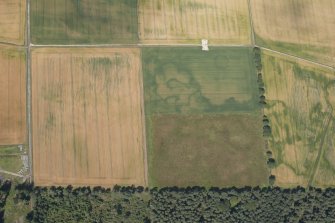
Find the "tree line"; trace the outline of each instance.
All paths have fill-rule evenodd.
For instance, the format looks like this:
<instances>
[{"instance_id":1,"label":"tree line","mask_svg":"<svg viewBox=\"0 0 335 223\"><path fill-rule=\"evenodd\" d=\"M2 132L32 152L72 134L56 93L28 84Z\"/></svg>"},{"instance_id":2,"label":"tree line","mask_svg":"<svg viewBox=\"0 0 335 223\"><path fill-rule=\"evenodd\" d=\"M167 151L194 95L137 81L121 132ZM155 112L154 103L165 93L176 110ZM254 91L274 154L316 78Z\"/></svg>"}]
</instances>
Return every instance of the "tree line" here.
<instances>
[{"instance_id":1,"label":"tree line","mask_svg":"<svg viewBox=\"0 0 335 223\"><path fill-rule=\"evenodd\" d=\"M265 84L263 80L263 69L261 53L261 49L257 47L254 47L253 50L254 62L257 74L257 79L259 98L259 104L261 108L263 111L263 136L267 142L269 138L272 134L272 130L270 125L270 121L267 116L267 115L264 114L264 109L267 105L266 98L265 94L266 92ZM268 148L265 149L267 149L266 154L268 159L267 162L268 167L271 173L271 171L276 165L276 161L272 155L272 151ZM272 186L274 185L276 178L274 175L270 174L269 179L269 185Z\"/></svg>"},{"instance_id":2,"label":"tree line","mask_svg":"<svg viewBox=\"0 0 335 223\"><path fill-rule=\"evenodd\" d=\"M71 186L63 187L33 187L26 183L17 193L30 194L34 201L34 207L27 217L28 222L38 223L43 222L88 222L92 223L115 222L142 222L146 223L153 222L255 222L335 222L335 188L321 189L311 187L307 188L299 187L288 189L276 187L267 187L219 188L215 187L207 188L198 186L182 188L177 187L149 188L130 186L117 186L113 188L93 187L81 187L75 188ZM28 196L20 196L25 200Z\"/></svg>"},{"instance_id":3,"label":"tree line","mask_svg":"<svg viewBox=\"0 0 335 223\"><path fill-rule=\"evenodd\" d=\"M7 198L11 189L12 183L11 185L11 181L5 180L6 181L0 180L0 222L4 222L4 210L6 203Z\"/></svg>"}]
</instances>

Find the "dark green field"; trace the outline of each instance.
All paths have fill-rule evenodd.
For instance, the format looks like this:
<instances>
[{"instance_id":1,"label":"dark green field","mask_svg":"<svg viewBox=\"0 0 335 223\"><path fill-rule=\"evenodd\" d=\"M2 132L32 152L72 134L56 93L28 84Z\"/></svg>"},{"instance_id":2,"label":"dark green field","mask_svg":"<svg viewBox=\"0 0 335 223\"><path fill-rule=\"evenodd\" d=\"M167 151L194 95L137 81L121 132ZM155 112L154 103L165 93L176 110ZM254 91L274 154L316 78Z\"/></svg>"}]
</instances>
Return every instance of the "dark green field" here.
<instances>
[{"instance_id":1,"label":"dark green field","mask_svg":"<svg viewBox=\"0 0 335 223\"><path fill-rule=\"evenodd\" d=\"M220 186L266 185L268 174L266 164L264 144L261 131L262 127L261 114L258 105L258 92L255 69L250 48L211 48L209 52L204 52L199 48L143 48L142 53L142 58L144 82L144 92L146 117L149 181L149 186L185 186L189 185Z\"/></svg>"},{"instance_id":2,"label":"dark green field","mask_svg":"<svg viewBox=\"0 0 335 223\"><path fill-rule=\"evenodd\" d=\"M39 44L55 44L102 43L134 43L138 41L137 28L137 0L125 0L121 1L117 0L65 0L31 0L31 23L32 43Z\"/></svg>"}]
</instances>

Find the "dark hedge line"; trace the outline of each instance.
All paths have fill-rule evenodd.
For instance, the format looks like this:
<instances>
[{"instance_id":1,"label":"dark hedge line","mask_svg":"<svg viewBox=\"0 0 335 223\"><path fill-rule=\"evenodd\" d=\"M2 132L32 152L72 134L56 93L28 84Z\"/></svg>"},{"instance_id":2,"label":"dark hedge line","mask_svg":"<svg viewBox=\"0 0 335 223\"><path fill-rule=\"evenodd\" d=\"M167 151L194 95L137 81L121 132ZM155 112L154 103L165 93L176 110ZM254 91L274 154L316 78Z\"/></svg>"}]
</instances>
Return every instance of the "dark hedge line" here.
<instances>
[{"instance_id":1,"label":"dark hedge line","mask_svg":"<svg viewBox=\"0 0 335 223\"><path fill-rule=\"evenodd\" d=\"M7 181L4 181L0 180L0 222L4 222L4 210L7 198L11 189L11 182L6 180Z\"/></svg>"},{"instance_id":2,"label":"dark hedge line","mask_svg":"<svg viewBox=\"0 0 335 223\"><path fill-rule=\"evenodd\" d=\"M34 210L26 216L29 222L91 222L101 223L106 222L143 222L147 223L152 222L236 222L269 222L273 223L280 222L335 222L335 188L323 189L298 187L290 189L284 189L277 187L216 188L192 187L183 188L173 187L161 188L125 187L115 186L112 190L100 187L85 187L77 188L69 187L28 187L28 189L21 188L21 193L30 193L34 199Z\"/></svg>"}]
</instances>

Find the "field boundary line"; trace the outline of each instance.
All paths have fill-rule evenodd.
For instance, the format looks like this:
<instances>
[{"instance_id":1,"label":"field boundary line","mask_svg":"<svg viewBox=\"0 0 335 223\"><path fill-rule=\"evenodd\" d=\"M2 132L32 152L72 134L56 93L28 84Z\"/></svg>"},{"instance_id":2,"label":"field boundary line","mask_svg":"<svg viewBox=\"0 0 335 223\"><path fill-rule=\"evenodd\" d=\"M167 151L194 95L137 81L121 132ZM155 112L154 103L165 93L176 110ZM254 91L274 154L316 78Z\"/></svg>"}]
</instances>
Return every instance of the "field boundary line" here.
<instances>
[{"instance_id":1,"label":"field boundary line","mask_svg":"<svg viewBox=\"0 0 335 223\"><path fill-rule=\"evenodd\" d=\"M25 46L27 50L26 51L27 55L26 56L26 76L27 74L26 81L26 87L27 85L26 94L26 108L27 118L26 123L27 121L28 142L28 147L29 167L29 181L32 182L33 180L33 163L32 158L33 160L32 143L32 127L31 123L32 117L31 113L32 108L31 81L31 50L30 46L31 41L30 36L30 0L27 0L26 5L26 37Z\"/></svg>"},{"instance_id":2,"label":"field boundary line","mask_svg":"<svg viewBox=\"0 0 335 223\"><path fill-rule=\"evenodd\" d=\"M146 186L149 186L149 181L148 174L149 176L148 170L149 172L148 165L148 152L146 127L146 118L145 111L144 92L144 80L143 69L142 56L142 52L140 49L140 69L139 67L140 83L139 82L140 91L141 95L140 93L141 108L142 128L143 145L144 149L143 153L144 157L143 156L144 168L144 178Z\"/></svg>"},{"instance_id":3,"label":"field boundary line","mask_svg":"<svg viewBox=\"0 0 335 223\"><path fill-rule=\"evenodd\" d=\"M55 48L80 48L84 47L91 48L120 48L153 47L201 47L201 43L197 44L182 44L184 43L178 44L153 44L139 43L137 44L75 44L67 45L53 44L49 45L39 44L31 44L27 47L30 48L48 48L46 47ZM292 58L293 58L310 63L330 69L334 70L335 68L330 65L323 64L312 60L302 58L297 56L282 52L274 50L255 44L209 44L209 47L257 47L263 50L269 51L275 53Z\"/></svg>"},{"instance_id":4,"label":"field boundary line","mask_svg":"<svg viewBox=\"0 0 335 223\"><path fill-rule=\"evenodd\" d=\"M8 42L0 41L0 44L11 46L19 47L23 48L27 48L26 47L25 45L15 44L17 43L12 43Z\"/></svg>"},{"instance_id":5,"label":"field boundary line","mask_svg":"<svg viewBox=\"0 0 335 223\"><path fill-rule=\"evenodd\" d=\"M3 173L15 176L19 177L23 177L22 178L26 176L15 173L11 172L1 169L0 168L0 173Z\"/></svg>"},{"instance_id":6,"label":"field boundary line","mask_svg":"<svg viewBox=\"0 0 335 223\"><path fill-rule=\"evenodd\" d=\"M296 56L286 53L274 50L264 47L256 45L254 46L257 47L263 50L269 51L275 53L292 58L293 58L306 62L311 63L315 65L321 66L326 68L334 70L335 69L335 65L333 68L331 65L328 65L317 62L307 59L306 59Z\"/></svg>"},{"instance_id":7,"label":"field boundary line","mask_svg":"<svg viewBox=\"0 0 335 223\"><path fill-rule=\"evenodd\" d=\"M250 30L251 42L254 47L256 45L255 36L254 28L253 19L251 7L251 3L250 1L252 0L248 0L248 8L249 14L248 12L249 16Z\"/></svg>"},{"instance_id":8,"label":"field boundary line","mask_svg":"<svg viewBox=\"0 0 335 223\"><path fill-rule=\"evenodd\" d=\"M202 46L200 42L197 44L193 43L189 44L180 43L180 44L176 43L170 44L158 44L160 43L154 44L139 43L137 44L72 44L68 45L52 44L48 45L42 44L30 44L30 47L34 48L51 47L49 48L56 47L67 48L76 47L78 48L83 47L94 48L94 47L98 48L109 47L113 47L117 48L118 47L122 48L141 47L153 47L157 46L164 47L178 47L183 46L196 47L194 46L200 47ZM209 44L209 47L252 47L255 45L249 44Z\"/></svg>"}]
</instances>

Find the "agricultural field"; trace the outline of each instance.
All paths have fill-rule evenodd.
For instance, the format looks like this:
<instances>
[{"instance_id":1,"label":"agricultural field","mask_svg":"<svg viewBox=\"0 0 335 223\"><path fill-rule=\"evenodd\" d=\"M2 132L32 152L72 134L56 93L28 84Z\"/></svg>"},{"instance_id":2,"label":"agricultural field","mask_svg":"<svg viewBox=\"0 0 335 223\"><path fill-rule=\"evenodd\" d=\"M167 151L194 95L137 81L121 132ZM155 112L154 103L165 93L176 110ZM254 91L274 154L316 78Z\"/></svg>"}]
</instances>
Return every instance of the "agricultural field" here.
<instances>
[{"instance_id":1,"label":"agricultural field","mask_svg":"<svg viewBox=\"0 0 335 223\"><path fill-rule=\"evenodd\" d=\"M0 99L0 145L22 144L26 142L26 93L26 64L25 66L26 55L24 49L13 47L9 47L2 45L0 45Z\"/></svg>"},{"instance_id":2,"label":"agricultural field","mask_svg":"<svg viewBox=\"0 0 335 223\"><path fill-rule=\"evenodd\" d=\"M264 143L260 126L260 120L258 116L245 114L231 115L219 114L221 115L186 115L174 114L172 115L156 115L152 117L153 133L153 151L150 158L152 167L150 174L151 183L155 186L191 186L195 185L216 186L242 186L249 185L254 186L267 184L267 180L266 161L264 157Z\"/></svg>"},{"instance_id":3,"label":"agricultural field","mask_svg":"<svg viewBox=\"0 0 335 223\"><path fill-rule=\"evenodd\" d=\"M18 147L16 146L0 146L0 169L16 173L17 172L19 171L22 166L22 163L19 154L20 152Z\"/></svg>"},{"instance_id":4,"label":"agricultural field","mask_svg":"<svg viewBox=\"0 0 335 223\"><path fill-rule=\"evenodd\" d=\"M284 52L301 57L333 66L335 66L335 34L334 29L335 19L334 15L335 7L335 1L331 0L283 0L279 1L257 0L252 0L251 3L253 23L256 35L256 43L261 46L282 52Z\"/></svg>"},{"instance_id":5,"label":"agricultural field","mask_svg":"<svg viewBox=\"0 0 335 223\"><path fill-rule=\"evenodd\" d=\"M335 186L335 153L334 140L335 114L334 110L335 94L335 75L334 70L323 68L311 63L304 62L298 59L293 59L268 51L264 51L262 56L265 88L265 93L267 104L265 113L269 118L272 131L272 135L269 139L269 147L273 152L276 162L276 166L272 172L276 177L277 186L295 186L299 185L304 186L310 185L317 186Z\"/></svg>"},{"instance_id":6,"label":"agricultural field","mask_svg":"<svg viewBox=\"0 0 335 223\"><path fill-rule=\"evenodd\" d=\"M267 185L267 173L264 143L261 130L262 126L261 116L258 104L256 74L252 56L252 48L213 48L208 52L204 52L197 48L164 48L142 48L142 55L147 142L148 152L149 186L162 186L213 185L220 186Z\"/></svg>"},{"instance_id":7,"label":"agricultural field","mask_svg":"<svg viewBox=\"0 0 335 223\"><path fill-rule=\"evenodd\" d=\"M251 33L248 6L248 0L237 0L233 1L225 0L164 0L160 1L154 0L139 0L139 35L141 43L158 43L162 44L181 43L200 43L200 39L209 39L209 43L222 44L251 44Z\"/></svg>"},{"instance_id":8,"label":"agricultural field","mask_svg":"<svg viewBox=\"0 0 335 223\"><path fill-rule=\"evenodd\" d=\"M0 41L4 43L10 43L20 45L24 45L25 27L26 19L25 21L26 12L26 0L1 0L0 3Z\"/></svg>"},{"instance_id":9,"label":"agricultural field","mask_svg":"<svg viewBox=\"0 0 335 223\"><path fill-rule=\"evenodd\" d=\"M212 113L248 111L252 111L257 110L258 91L256 81L255 66L253 62L252 48L232 47L212 47L209 52L203 52L200 48L190 47L170 47L160 48L143 48L142 53L142 59L144 67L144 83L146 110L147 114L158 113L166 114L173 113Z\"/></svg>"},{"instance_id":10,"label":"agricultural field","mask_svg":"<svg viewBox=\"0 0 335 223\"><path fill-rule=\"evenodd\" d=\"M115 184L125 184L146 185L146 168L144 136L144 122L142 100L142 83L140 53L139 49L115 48L104 49L100 48L37 48L32 50L32 95L33 159L34 181L36 185L94 185L109 186Z\"/></svg>"},{"instance_id":11,"label":"agricultural field","mask_svg":"<svg viewBox=\"0 0 335 223\"><path fill-rule=\"evenodd\" d=\"M18 146L0 146L0 170L3 170L8 171L13 173L17 173L21 175L23 175L27 172L25 171L23 161L21 157L24 155L27 156L26 149L23 145L22 147L22 151ZM3 174L4 173L0 173L1 178Z\"/></svg>"},{"instance_id":12,"label":"agricultural field","mask_svg":"<svg viewBox=\"0 0 335 223\"><path fill-rule=\"evenodd\" d=\"M92 43L96 44L101 43L134 43L138 41L137 0L97 0L93 1L89 0L68 0L64 1L56 0L31 0L31 23L32 43L37 44L84 44Z\"/></svg>"}]
</instances>

